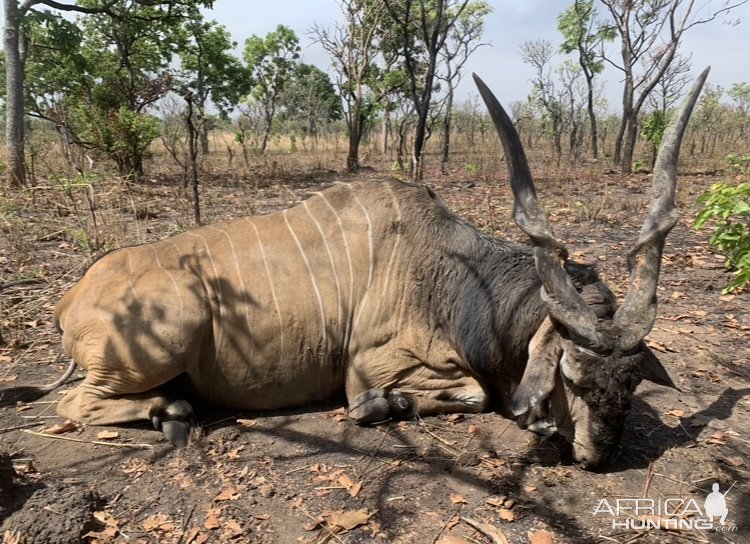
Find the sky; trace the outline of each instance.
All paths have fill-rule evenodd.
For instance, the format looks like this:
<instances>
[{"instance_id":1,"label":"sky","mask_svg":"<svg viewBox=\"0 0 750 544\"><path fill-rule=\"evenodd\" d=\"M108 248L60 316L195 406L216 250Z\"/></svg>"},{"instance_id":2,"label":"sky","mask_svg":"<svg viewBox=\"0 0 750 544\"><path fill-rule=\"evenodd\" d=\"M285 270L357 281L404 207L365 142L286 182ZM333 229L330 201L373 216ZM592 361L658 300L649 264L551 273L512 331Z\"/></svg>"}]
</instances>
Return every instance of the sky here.
<instances>
[{"instance_id":1,"label":"sky","mask_svg":"<svg viewBox=\"0 0 750 544\"><path fill-rule=\"evenodd\" d=\"M495 10L486 18L484 41L490 44L477 50L467 63L466 74L476 72L494 92L502 103L507 104L517 100L525 100L531 89L532 68L523 63L519 52L521 44L526 40L546 39L556 45L561 41L557 26L556 16L572 4L571 0L488 0ZM301 40L303 61L327 70L331 62L319 45L313 43L308 31L316 23L322 27L331 27L340 16L339 0L215 0L214 9L205 13L224 25L239 44L238 55L246 38L254 34L263 36L281 24L292 28ZM697 75L705 67L711 65L710 83L727 88L734 83L750 80L750 2L733 11L733 18L742 22L733 27L718 20L697 26L686 32L680 51L684 55L692 54L692 74ZM620 73L609 66L602 75L607 82L605 90L611 111L618 110L622 90ZM460 101L476 94L471 77L464 77L458 92ZM708 14L707 5L722 5L724 0L697 0L695 6L704 6L701 13Z\"/></svg>"},{"instance_id":2,"label":"sky","mask_svg":"<svg viewBox=\"0 0 750 544\"><path fill-rule=\"evenodd\" d=\"M525 99L531 89L532 68L522 62L519 52L521 44L526 40L545 39L557 45L561 40L556 24L556 16L571 4L571 0L488 0L495 10L486 18L484 41L490 45L478 49L466 64L466 75L476 71L504 104ZM309 33L312 26L331 27L341 16L338 0L215 0L213 10L206 11L207 18L214 19L225 26L238 44L237 54L240 55L245 39L253 34L263 36L281 24L292 28L300 39L303 61L329 71L330 60L320 46L314 43ZM696 75L707 66L712 66L709 82L727 88L734 83L750 80L750 1L732 12L732 19L741 21L736 25L726 24L718 19L705 25L699 25L687 31L680 47L681 55L691 55L692 74ZM615 68L607 67L602 76L605 81L605 94L612 112L617 111L621 94L621 75ZM465 76L458 90L459 101L477 94L470 78ZM708 14L708 7L722 5L724 0L698 0L695 6L704 6L700 13Z\"/></svg>"}]
</instances>

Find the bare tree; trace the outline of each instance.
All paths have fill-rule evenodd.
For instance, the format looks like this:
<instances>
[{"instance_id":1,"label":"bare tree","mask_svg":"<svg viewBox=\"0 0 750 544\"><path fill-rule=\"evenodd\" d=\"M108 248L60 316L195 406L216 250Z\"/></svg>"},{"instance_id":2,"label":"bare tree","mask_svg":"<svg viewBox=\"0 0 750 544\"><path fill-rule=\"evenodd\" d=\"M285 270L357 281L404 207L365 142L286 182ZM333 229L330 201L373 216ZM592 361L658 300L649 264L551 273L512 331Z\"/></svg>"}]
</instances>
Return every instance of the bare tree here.
<instances>
[{"instance_id":1,"label":"bare tree","mask_svg":"<svg viewBox=\"0 0 750 544\"><path fill-rule=\"evenodd\" d=\"M562 114L563 119L562 124L568 128L568 144L571 162L575 163L580 158L580 149L583 138L584 129L583 122L583 112L586 99L587 91L583 76L583 72L579 65L570 61L565 61L560 66L557 71L562 89L560 94Z\"/></svg>"},{"instance_id":2,"label":"bare tree","mask_svg":"<svg viewBox=\"0 0 750 544\"><path fill-rule=\"evenodd\" d=\"M373 104L368 98L368 88L367 81L371 74L371 69L378 54L377 40L384 9L381 2L369 0L341 0L340 4L345 23L336 25L332 30L314 26L311 31L315 39L330 56L336 75L336 83L342 97L349 141L347 160L347 171L356 171L359 167L359 146L366 127L366 123L372 112Z\"/></svg>"},{"instance_id":3,"label":"bare tree","mask_svg":"<svg viewBox=\"0 0 750 544\"><path fill-rule=\"evenodd\" d=\"M438 56L456 22L462 15L470 0L382 0L402 40L401 50L409 79L409 93L414 104L416 115L412 153L412 165L411 174L413 179L422 179L424 147L429 136L428 125L438 62Z\"/></svg>"},{"instance_id":4,"label":"bare tree","mask_svg":"<svg viewBox=\"0 0 750 544\"><path fill-rule=\"evenodd\" d=\"M597 13L594 7L594 0L574 0L574 4L558 16L558 28L563 35L564 39L561 49L566 53L577 52L579 64L586 81L587 89L587 107L590 125L592 157L598 158L598 146L597 123L595 108L594 87L594 78L603 70L604 64L598 50L604 41L609 41L615 37L611 27L602 26L597 23L596 17Z\"/></svg>"},{"instance_id":5,"label":"bare tree","mask_svg":"<svg viewBox=\"0 0 750 544\"><path fill-rule=\"evenodd\" d=\"M524 62L534 68L536 72L535 76L532 80L533 88L533 97L540 105L549 127L549 131L554 141L556 160L559 165L562 153L561 137L562 133L562 107L560 98L551 76L551 60L555 54L551 42L545 40L525 41L521 46L521 56Z\"/></svg>"},{"instance_id":6,"label":"bare tree","mask_svg":"<svg viewBox=\"0 0 750 544\"><path fill-rule=\"evenodd\" d=\"M446 91L442 129L442 142L441 173L446 175L450 152L450 139L455 89L461 81L463 67L473 52L487 43L480 42L484 29L484 17L492 11L490 5L483 1L476 1L471 3L464 9L464 13L456 22L450 32L443 48L440 52L440 56L444 71L437 75L438 79L445 83Z\"/></svg>"},{"instance_id":7,"label":"bare tree","mask_svg":"<svg viewBox=\"0 0 750 544\"><path fill-rule=\"evenodd\" d=\"M626 172L631 172L633 153L637 136L637 117L644 103L675 58L679 44L685 32L698 25L710 22L748 1L742 0L732 3L722 0L721 5L704 15L699 14L710 6L696 9L695 0L600 0L609 12L612 24L620 38L620 62L607 55L604 59L623 73L622 119L615 145L614 161ZM641 66L643 70L636 74L637 66Z\"/></svg>"}]
</instances>

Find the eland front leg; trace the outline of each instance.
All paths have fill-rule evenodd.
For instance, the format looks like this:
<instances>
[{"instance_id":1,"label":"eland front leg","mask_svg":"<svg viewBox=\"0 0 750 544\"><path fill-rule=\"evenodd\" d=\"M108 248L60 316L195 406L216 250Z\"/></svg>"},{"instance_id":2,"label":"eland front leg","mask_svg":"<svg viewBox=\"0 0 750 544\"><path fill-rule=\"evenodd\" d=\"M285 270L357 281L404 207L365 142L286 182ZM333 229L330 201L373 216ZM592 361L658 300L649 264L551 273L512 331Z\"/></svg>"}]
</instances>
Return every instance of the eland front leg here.
<instances>
[{"instance_id":1,"label":"eland front leg","mask_svg":"<svg viewBox=\"0 0 750 544\"><path fill-rule=\"evenodd\" d=\"M346 391L349 408L349 417L359 424L370 424L392 419L407 419L417 416L426 416L444 413L478 413L484 411L488 404L488 395L480 383L461 367L456 357L442 357L434 361L425 361L402 350L385 347L379 347L367 351L354 359L347 375Z\"/></svg>"}]
</instances>

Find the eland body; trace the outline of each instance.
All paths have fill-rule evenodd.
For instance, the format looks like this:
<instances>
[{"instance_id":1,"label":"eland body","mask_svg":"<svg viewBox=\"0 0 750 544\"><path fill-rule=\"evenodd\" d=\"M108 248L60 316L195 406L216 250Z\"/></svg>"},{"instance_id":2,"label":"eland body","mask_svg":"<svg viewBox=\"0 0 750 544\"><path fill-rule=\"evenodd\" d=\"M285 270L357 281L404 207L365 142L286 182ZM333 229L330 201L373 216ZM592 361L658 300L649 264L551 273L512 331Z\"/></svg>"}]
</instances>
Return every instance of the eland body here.
<instances>
[{"instance_id":1,"label":"eland body","mask_svg":"<svg viewBox=\"0 0 750 544\"><path fill-rule=\"evenodd\" d=\"M352 420L361 423L449 412L478 412L493 407L541 435L560 433L572 443L574 457L589 469L600 464L617 444L632 395L642 379L673 386L665 370L643 341L655 319L657 282L664 239L676 221L674 197L676 163L681 136L705 78L704 71L664 138L655 169L653 199L648 217L630 257L631 285L622 307L592 267L568 261L566 248L555 238L538 203L523 149L511 121L481 80L476 80L504 145L515 202L514 218L533 243L527 246L487 237L453 215L429 189L396 181L339 183L284 211L205 226L154 243L117 250L99 260L60 301L54 312L65 350L87 373L83 382L63 397L57 411L64 417L98 426L147 419L177 445L187 444L192 422L192 406L163 392L162 385L185 373L202 398L217 404L242 409L272 409L312 403L345 391Z\"/></svg>"}]
</instances>

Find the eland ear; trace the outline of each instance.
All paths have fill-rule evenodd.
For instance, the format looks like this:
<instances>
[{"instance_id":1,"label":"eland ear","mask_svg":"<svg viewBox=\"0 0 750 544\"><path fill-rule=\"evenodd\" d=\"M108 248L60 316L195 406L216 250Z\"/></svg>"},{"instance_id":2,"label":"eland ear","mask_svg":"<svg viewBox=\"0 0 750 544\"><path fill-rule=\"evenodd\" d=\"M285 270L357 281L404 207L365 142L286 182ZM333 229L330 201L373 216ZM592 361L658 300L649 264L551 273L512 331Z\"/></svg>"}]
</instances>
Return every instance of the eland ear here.
<instances>
[{"instance_id":1,"label":"eland ear","mask_svg":"<svg viewBox=\"0 0 750 544\"><path fill-rule=\"evenodd\" d=\"M533 411L536 406L550 395L555 385L557 368L562 354L562 348L559 335L556 331L551 319L547 316L529 343L529 357L521 381L513 393L511 404L512 413L517 416Z\"/></svg>"},{"instance_id":2,"label":"eland ear","mask_svg":"<svg viewBox=\"0 0 750 544\"><path fill-rule=\"evenodd\" d=\"M641 368L641 374L642 378L658 385L672 388L679 391L679 389L674 383L659 359L645 343L641 341L641 351L643 355L643 360Z\"/></svg>"}]
</instances>

